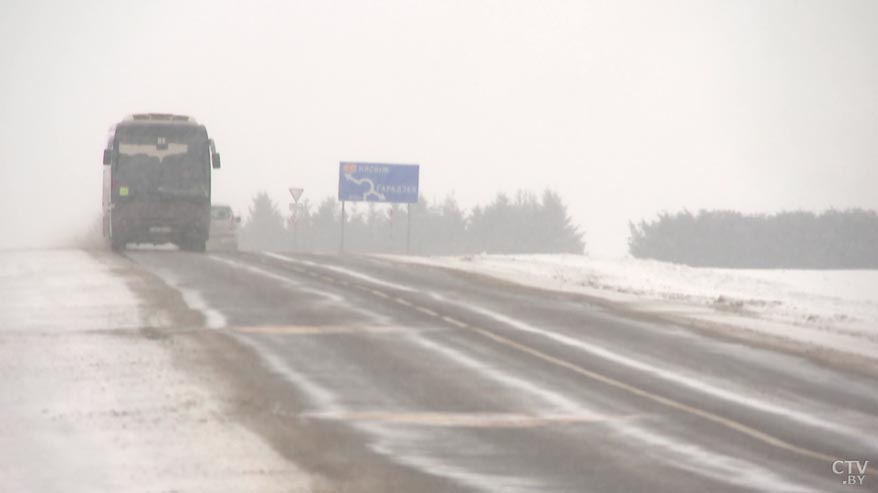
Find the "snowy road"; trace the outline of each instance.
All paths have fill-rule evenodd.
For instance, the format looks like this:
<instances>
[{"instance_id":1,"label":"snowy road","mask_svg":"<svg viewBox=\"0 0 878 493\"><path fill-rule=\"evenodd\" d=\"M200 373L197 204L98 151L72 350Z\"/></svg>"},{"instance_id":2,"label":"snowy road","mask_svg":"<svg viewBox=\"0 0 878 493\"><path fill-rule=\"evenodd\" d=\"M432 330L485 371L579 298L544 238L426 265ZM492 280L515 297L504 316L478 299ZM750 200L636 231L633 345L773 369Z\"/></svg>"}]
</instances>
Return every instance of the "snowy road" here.
<instances>
[{"instance_id":1,"label":"snowy road","mask_svg":"<svg viewBox=\"0 0 878 493\"><path fill-rule=\"evenodd\" d=\"M596 304L576 294L541 291L475 275L372 258L241 253L200 255L173 251L129 251L125 257L62 251L57 263L35 254L31 264L2 254L0 348L5 392L0 426L3 456L0 489L60 484L85 474L100 489L212 491L221 486L233 490L402 491L855 491L832 467L835 460L870 461L860 491L875 491L878 484L878 399L874 376L831 368L802 357L720 339L645 315ZM51 453L58 466L44 472L37 457ZM69 258L75 257L80 268L68 272ZM177 453L190 447L196 452L182 459Z\"/></svg>"}]
</instances>

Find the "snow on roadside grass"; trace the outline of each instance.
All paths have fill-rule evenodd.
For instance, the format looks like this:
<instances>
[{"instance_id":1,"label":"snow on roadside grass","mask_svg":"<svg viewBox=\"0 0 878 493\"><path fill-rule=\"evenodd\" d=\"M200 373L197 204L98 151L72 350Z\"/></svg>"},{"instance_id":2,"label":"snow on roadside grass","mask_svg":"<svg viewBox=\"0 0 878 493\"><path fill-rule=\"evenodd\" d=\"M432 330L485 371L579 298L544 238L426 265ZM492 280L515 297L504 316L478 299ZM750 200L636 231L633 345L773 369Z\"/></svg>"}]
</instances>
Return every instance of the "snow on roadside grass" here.
<instances>
[{"instance_id":1,"label":"snow on roadside grass","mask_svg":"<svg viewBox=\"0 0 878 493\"><path fill-rule=\"evenodd\" d=\"M520 284L549 289L575 292L630 305L645 311L668 312L699 320L724 323L805 343L874 358L878 357L878 270L770 270L697 268L661 262L629 258L617 259L594 258L578 255L482 255L460 257L391 257L397 260L453 268L495 277Z\"/></svg>"}]
</instances>

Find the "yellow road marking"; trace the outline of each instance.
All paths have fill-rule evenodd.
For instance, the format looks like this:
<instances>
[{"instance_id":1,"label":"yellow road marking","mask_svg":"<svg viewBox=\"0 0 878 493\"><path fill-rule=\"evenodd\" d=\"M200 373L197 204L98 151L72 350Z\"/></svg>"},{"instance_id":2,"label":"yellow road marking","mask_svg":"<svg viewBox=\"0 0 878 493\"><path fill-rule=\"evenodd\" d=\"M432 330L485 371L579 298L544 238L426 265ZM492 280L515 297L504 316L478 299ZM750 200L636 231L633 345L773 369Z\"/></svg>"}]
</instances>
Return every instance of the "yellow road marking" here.
<instances>
[{"instance_id":1,"label":"yellow road marking","mask_svg":"<svg viewBox=\"0 0 878 493\"><path fill-rule=\"evenodd\" d=\"M494 341L531 355L560 367L568 369L589 378L678 410L703 418L712 422L747 435L769 445L801 455L830 462L838 459L829 455L794 445L759 430L733 420L653 393L586 369L574 364L547 354L481 328L471 327L470 329Z\"/></svg>"},{"instance_id":2,"label":"yellow road marking","mask_svg":"<svg viewBox=\"0 0 878 493\"><path fill-rule=\"evenodd\" d=\"M342 412L325 414L309 414L305 416L350 421L361 421L442 427L489 428L523 428L544 426L595 423L632 419L631 415L608 416L598 415L556 414L483 413L415 412Z\"/></svg>"},{"instance_id":3,"label":"yellow road marking","mask_svg":"<svg viewBox=\"0 0 878 493\"><path fill-rule=\"evenodd\" d=\"M727 428L746 435L777 448L815 459L831 462L839 459L830 455L797 446L754 428L731 419L680 402L586 369L573 363L560 359L482 328L471 326L446 316L441 316L443 320L458 327L468 329L494 341L530 355L557 366L564 368L591 379L625 391L629 393L702 418ZM397 297L393 300L402 305L412 307L421 312L436 317L440 315L427 308L416 305L402 298Z\"/></svg>"},{"instance_id":4,"label":"yellow road marking","mask_svg":"<svg viewBox=\"0 0 878 493\"><path fill-rule=\"evenodd\" d=\"M324 326L302 325L293 325L289 326L260 326L238 327L229 328L230 330L243 333L264 334L295 335L309 335L332 334L357 333L381 333L394 332L399 330L391 327L381 326Z\"/></svg>"},{"instance_id":5,"label":"yellow road marking","mask_svg":"<svg viewBox=\"0 0 878 493\"><path fill-rule=\"evenodd\" d=\"M378 290L370 289L371 294L387 299L391 297L387 294Z\"/></svg>"},{"instance_id":6,"label":"yellow road marking","mask_svg":"<svg viewBox=\"0 0 878 493\"><path fill-rule=\"evenodd\" d=\"M442 320L448 323L456 326L462 328L469 328L469 325L465 323L459 321L453 318L446 316L441 316Z\"/></svg>"},{"instance_id":7,"label":"yellow road marking","mask_svg":"<svg viewBox=\"0 0 878 493\"><path fill-rule=\"evenodd\" d=\"M434 317L439 317L438 313L430 309L424 307L418 306L416 306L415 309L420 312L429 316Z\"/></svg>"}]
</instances>

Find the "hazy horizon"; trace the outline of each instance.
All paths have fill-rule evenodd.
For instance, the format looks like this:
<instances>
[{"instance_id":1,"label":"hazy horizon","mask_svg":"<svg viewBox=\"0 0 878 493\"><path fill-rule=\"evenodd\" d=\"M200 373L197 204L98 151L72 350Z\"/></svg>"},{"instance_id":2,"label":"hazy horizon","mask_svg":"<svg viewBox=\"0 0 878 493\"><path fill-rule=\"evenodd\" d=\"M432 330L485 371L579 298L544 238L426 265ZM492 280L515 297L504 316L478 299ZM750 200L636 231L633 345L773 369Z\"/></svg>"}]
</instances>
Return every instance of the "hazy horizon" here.
<instances>
[{"instance_id":1,"label":"hazy horizon","mask_svg":"<svg viewBox=\"0 0 878 493\"><path fill-rule=\"evenodd\" d=\"M100 216L102 153L108 127L132 112L188 113L205 124L223 157L223 168L214 174L214 201L228 203L244 215L254 194L265 189L285 212L289 187L302 187L312 203L335 194L340 160L421 164L421 193L433 202L452 193L464 209L489 202L499 192L555 190L562 196L575 223L585 232L588 252L605 255L625 254L628 222L651 218L663 211L718 209L771 213L785 210L878 209L878 18L878 3L863 1L825 2L823 1L659 2L255 2L8 2L0 26L0 58L6 74L0 81L0 219L4 228L0 248L52 246L86 229Z\"/></svg>"}]
</instances>

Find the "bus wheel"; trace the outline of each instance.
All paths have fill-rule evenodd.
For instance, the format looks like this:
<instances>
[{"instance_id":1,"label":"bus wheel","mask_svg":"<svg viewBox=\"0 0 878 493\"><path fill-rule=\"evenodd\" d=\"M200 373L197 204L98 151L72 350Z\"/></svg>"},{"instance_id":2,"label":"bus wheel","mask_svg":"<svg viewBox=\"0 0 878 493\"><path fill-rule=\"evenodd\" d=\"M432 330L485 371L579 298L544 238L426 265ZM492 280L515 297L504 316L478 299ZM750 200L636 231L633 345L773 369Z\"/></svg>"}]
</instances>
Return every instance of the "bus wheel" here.
<instances>
[{"instance_id":1,"label":"bus wheel","mask_svg":"<svg viewBox=\"0 0 878 493\"><path fill-rule=\"evenodd\" d=\"M187 238L180 241L179 245L182 250L196 252L201 252L205 251L206 247L206 241L204 240L191 238Z\"/></svg>"}]
</instances>

